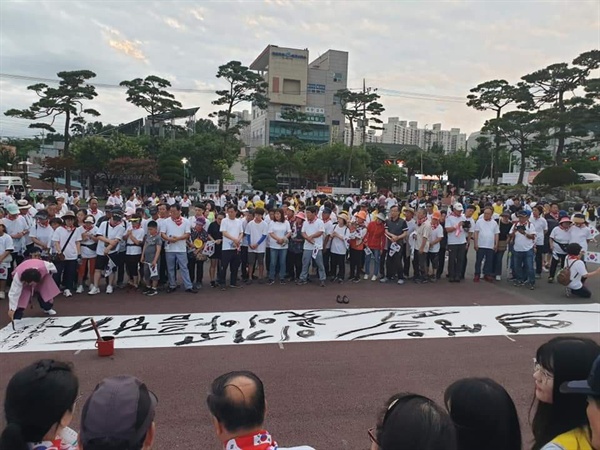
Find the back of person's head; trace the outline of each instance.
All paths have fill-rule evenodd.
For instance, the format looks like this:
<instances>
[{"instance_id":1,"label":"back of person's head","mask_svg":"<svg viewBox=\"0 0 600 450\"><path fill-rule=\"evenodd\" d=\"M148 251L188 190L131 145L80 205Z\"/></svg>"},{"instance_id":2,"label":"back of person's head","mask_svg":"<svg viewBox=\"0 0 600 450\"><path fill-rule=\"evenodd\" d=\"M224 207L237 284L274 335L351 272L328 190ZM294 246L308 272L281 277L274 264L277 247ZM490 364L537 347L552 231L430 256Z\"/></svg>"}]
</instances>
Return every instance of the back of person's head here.
<instances>
[{"instance_id":1,"label":"back of person's head","mask_svg":"<svg viewBox=\"0 0 600 450\"><path fill-rule=\"evenodd\" d=\"M580 244L576 243L570 243L569 245L568 243L566 250L567 250L567 254L571 256L576 256L580 255L582 248Z\"/></svg>"},{"instance_id":2,"label":"back of person's head","mask_svg":"<svg viewBox=\"0 0 600 450\"><path fill-rule=\"evenodd\" d=\"M456 427L458 450L521 450L521 434L518 416L514 403L507 391L499 384L489 378L465 378L455 382L446 389L444 397L445 404Z\"/></svg>"},{"instance_id":3,"label":"back of person's head","mask_svg":"<svg viewBox=\"0 0 600 450\"><path fill-rule=\"evenodd\" d=\"M30 268L23 271L20 277L20 278L22 282L31 283L33 282L38 283L41 281L41 274L39 270L34 268Z\"/></svg>"},{"instance_id":4,"label":"back of person's head","mask_svg":"<svg viewBox=\"0 0 600 450\"><path fill-rule=\"evenodd\" d=\"M253 430L262 426L265 416L266 409L264 389L263 383L257 375L249 371L235 371L221 375L213 381L210 392L207 398L207 406L214 417L230 434L246 430Z\"/></svg>"},{"instance_id":5,"label":"back of person's head","mask_svg":"<svg viewBox=\"0 0 600 450\"><path fill-rule=\"evenodd\" d=\"M552 375L552 403L547 403L534 399L532 406L536 408L532 423L532 429L534 437L534 450L540 449L557 436L573 429L587 425L586 407L587 403L585 396L568 395L560 392L560 385L565 382L587 378L595 359L600 355L600 345L590 339L571 336L560 336L552 339L538 348L536 355L536 362L546 371Z\"/></svg>"},{"instance_id":6,"label":"back of person's head","mask_svg":"<svg viewBox=\"0 0 600 450\"><path fill-rule=\"evenodd\" d=\"M421 450L457 450L456 437L454 425L447 412L432 400L420 395L409 393L401 393L391 397L388 402L378 421L374 435L377 444L380 450L396 450L400 449Z\"/></svg>"},{"instance_id":7,"label":"back of person's head","mask_svg":"<svg viewBox=\"0 0 600 450\"><path fill-rule=\"evenodd\" d=\"M0 450L27 450L30 443L43 441L45 436L50 433L58 433L61 428L68 425L79 390L79 384L71 365L63 362L47 359L43 359L28 366L15 373L7 385L4 406L6 425L0 436Z\"/></svg>"},{"instance_id":8,"label":"back of person's head","mask_svg":"<svg viewBox=\"0 0 600 450\"><path fill-rule=\"evenodd\" d=\"M155 394L148 389L145 384L133 376L124 375L106 378L100 382L87 400L82 410L79 443L81 450L138 450L151 447L154 437L154 423L155 411L158 400Z\"/></svg>"}]
</instances>

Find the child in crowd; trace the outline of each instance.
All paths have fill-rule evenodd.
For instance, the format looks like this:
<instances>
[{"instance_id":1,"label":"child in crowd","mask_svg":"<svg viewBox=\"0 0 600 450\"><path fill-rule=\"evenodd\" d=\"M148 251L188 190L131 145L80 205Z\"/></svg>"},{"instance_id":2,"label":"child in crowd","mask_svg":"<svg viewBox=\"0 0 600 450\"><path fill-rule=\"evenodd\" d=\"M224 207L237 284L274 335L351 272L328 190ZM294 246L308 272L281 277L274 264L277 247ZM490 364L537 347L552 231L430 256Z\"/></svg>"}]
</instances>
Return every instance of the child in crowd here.
<instances>
[{"instance_id":1,"label":"child in crowd","mask_svg":"<svg viewBox=\"0 0 600 450\"><path fill-rule=\"evenodd\" d=\"M162 240L158 231L158 226L156 222L152 220L147 225L148 231L145 237L140 261L143 265L143 271L146 287L144 294L148 296L153 296L158 294L159 268L160 254L162 250Z\"/></svg>"},{"instance_id":2,"label":"child in crowd","mask_svg":"<svg viewBox=\"0 0 600 450\"><path fill-rule=\"evenodd\" d=\"M141 216L137 214L133 214L129 220L130 222L130 227L127 231L124 238L126 241L126 268L129 279L128 284L132 289L137 289L139 285L139 265L141 258L143 244L145 233L141 221L142 220Z\"/></svg>"}]
</instances>

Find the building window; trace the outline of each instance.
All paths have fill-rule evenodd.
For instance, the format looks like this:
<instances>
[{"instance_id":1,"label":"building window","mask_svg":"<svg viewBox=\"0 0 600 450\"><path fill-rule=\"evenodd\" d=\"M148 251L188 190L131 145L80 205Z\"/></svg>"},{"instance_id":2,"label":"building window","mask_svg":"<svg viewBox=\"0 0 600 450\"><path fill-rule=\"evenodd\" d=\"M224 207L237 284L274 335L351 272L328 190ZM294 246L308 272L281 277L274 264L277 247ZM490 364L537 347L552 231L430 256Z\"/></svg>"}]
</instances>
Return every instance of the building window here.
<instances>
[{"instance_id":1,"label":"building window","mask_svg":"<svg viewBox=\"0 0 600 450\"><path fill-rule=\"evenodd\" d=\"M343 74L341 73L335 72L333 76L333 81L336 82L342 82L343 80Z\"/></svg>"},{"instance_id":2,"label":"building window","mask_svg":"<svg viewBox=\"0 0 600 450\"><path fill-rule=\"evenodd\" d=\"M340 103L339 96L335 95L333 95L333 105L338 105Z\"/></svg>"},{"instance_id":3,"label":"building window","mask_svg":"<svg viewBox=\"0 0 600 450\"><path fill-rule=\"evenodd\" d=\"M283 79L283 94L294 95L300 95L301 89L301 84L300 80L287 79Z\"/></svg>"},{"instance_id":4,"label":"building window","mask_svg":"<svg viewBox=\"0 0 600 450\"><path fill-rule=\"evenodd\" d=\"M340 121L338 120L332 120L332 125L340 125Z\"/></svg>"}]
</instances>

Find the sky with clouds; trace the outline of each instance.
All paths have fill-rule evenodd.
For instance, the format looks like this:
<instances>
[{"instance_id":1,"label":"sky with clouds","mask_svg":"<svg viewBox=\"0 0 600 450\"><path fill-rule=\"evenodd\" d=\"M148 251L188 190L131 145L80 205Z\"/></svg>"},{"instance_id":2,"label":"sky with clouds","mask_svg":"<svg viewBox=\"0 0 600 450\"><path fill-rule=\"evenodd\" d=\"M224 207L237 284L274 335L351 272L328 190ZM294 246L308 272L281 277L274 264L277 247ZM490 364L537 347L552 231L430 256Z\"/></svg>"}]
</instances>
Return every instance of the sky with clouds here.
<instances>
[{"instance_id":1,"label":"sky with clouds","mask_svg":"<svg viewBox=\"0 0 600 450\"><path fill-rule=\"evenodd\" d=\"M600 47L600 0L538 1L519 0L439 1L416 0L364 1L289 0L187 1L119 1L97 0L75 1L19 1L1 0L0 5L0 73L41 78L55 78L58 71L85 69L95 71L98 83L117 86L120 81L153 74L169 79L184 107L200 106L198 117L206 117L213 109L214 91L221 86L215 76L218 66L234 59L249 65L267 44L309 49L311 60L330 48L349 52L349 88L360 87L364 77L368 85L382 89L385 121L390 117L419 121L419 126L441 122L444 129L459 127L466 133L477 131L488 117L487 113L470 110L462 100L473 86L484 81L500 77L514 83L523 75L556 62L571 61L582 52ZM116 87L101 87L98 96L90 105L101 112L104 123L124 123L140 117L142 112L126 102L124 90ZM0 80L0 109L25 108L37 97L25 88L33 82L2 76ZM0 136L20 136L34 133L27 129L27 121L1 116ZM447 96L446 102L418 99L407 93Z\"/></svg>"}]
</instances>

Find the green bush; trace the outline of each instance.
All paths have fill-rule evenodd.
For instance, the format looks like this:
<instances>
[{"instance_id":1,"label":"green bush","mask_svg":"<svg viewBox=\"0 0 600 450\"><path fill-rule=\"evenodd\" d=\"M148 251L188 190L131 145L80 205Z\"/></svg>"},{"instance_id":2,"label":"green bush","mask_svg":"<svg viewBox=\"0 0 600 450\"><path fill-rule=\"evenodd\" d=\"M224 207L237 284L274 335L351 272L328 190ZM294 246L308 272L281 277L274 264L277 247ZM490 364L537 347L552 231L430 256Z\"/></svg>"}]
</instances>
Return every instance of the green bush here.
<instances>
[{"instance_id":1,"label":"green bush","mask_svg":"<svg viewBox=\"0 0 600 450\"><path fill-rule=\"evenodd\" d=\"M577 183L579 180L577 173L570 168L561 166L554 166L542 170L535 178L532 183L535 185L544 185L552 187L559 187Z\"/></svg>"}]
</instances>

